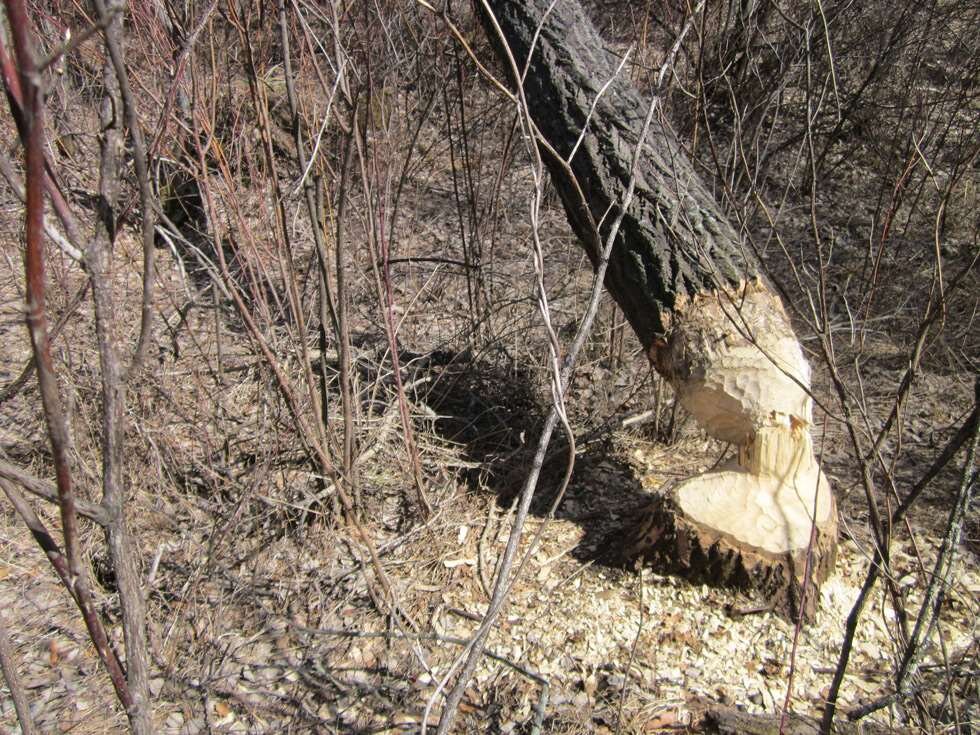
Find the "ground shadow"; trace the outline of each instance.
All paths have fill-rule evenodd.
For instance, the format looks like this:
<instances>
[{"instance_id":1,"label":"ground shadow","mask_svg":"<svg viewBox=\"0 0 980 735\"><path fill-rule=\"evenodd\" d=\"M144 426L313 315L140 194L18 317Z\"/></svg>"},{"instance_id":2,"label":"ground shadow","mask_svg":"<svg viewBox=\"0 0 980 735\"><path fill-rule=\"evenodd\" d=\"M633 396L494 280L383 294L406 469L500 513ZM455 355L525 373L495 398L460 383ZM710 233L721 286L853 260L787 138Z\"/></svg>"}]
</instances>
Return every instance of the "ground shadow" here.
<instances>
[{"instance_id":1,"label":"ground shadow","mask_svg":"<svg viewBox=\"0 0 980 735\"><path fill-rule=\"evenodd\" d=\"M461 445L473 466L464 476L472 490L494 494L500 506L509 506L521 490L528 473L549 406L542 401L528 370L508 363L476 360L459 354L435 368L425 401L439 415L434 428L445 439ZM599 429L584 437L575 437L578 444L572 479L555 512L555 518L579 524L585 534L572 554L575 558L608 567L621 567L623 543L630 536L639 510L650 503L651 495L644 490L634 468L617 455L612 445L612 431ZM556 432L531 507L532 514L541 518L551 512L568 465L568 442Z\"/></svg>"}]
</instances>

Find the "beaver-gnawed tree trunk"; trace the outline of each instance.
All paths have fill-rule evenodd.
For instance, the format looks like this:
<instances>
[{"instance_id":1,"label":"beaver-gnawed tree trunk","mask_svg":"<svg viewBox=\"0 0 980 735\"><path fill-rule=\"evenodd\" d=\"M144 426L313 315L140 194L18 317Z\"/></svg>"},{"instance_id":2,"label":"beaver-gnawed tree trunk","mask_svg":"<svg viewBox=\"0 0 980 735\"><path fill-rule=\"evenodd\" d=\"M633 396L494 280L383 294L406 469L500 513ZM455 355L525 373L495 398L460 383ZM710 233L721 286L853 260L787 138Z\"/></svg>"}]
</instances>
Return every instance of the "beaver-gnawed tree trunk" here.
<instances>
[{"instance_id":1,"label":"beaver-gnawed tree trunk","mask_svg":"<svg viewBox=\"0 0 980 735\"><path fill-rule=\"evenodd\" d=\"M746 588L764 595L778 609L791 614L798 609L808 550L813 539L809 579L817 586L832 570L836 552L836 513L832 493L814 458L810 435L812 408L809 367L780 300L767 283L758 264L693 167L669 126L654 120L635 177L635 195L612 249L605 285L623 311L656 369L670 380L680 400L710 435L739 446L739 459L722 469L683 482L652 505L623 551L624 557L646 555L662 568L695 580ZM497 30L498 24L519 69L528 68L522 86L534 124L563 162L545 150L544 155L572 226L595 265L606 233L631 176L631 164L649 104L628 80L576 0L488 0L493 19L477 0L484 26L505 69L512 67ZM816 595L808 593L804 612L812 616Z\"/></svg>"}]
</instances>

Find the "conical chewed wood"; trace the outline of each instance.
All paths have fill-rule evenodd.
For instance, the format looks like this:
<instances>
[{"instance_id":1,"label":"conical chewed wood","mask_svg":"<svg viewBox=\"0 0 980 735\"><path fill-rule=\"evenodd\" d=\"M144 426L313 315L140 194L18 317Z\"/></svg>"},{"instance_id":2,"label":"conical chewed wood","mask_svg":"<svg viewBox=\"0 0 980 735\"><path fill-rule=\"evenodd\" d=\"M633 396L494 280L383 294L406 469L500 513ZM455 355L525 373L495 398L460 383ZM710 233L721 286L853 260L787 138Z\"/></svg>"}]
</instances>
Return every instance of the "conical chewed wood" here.
<instances>
[{"instance_id":1,"label":"conical chewed wood","mask_svg":"<svg viewBox=\"0 0 980 735\"><path fill-rule=\"evenodd\" d=\"M701 295L680 312L667 345L656 357L660 369L674 382L680 400L710 434L739 446L738 459L719 469L682 482L661 494L643 517L626 556L647 556L661 569L700 582L741 588L764 597L778 610L792 616L798 612L805 587L810 588L803 605L807 618L815 614L816 587L832 573L836 557L837 517L833 493L814 456L810 433L809 368L778 299L759 284L752 284L733 294Z\"/></svg>"}]
</instances>

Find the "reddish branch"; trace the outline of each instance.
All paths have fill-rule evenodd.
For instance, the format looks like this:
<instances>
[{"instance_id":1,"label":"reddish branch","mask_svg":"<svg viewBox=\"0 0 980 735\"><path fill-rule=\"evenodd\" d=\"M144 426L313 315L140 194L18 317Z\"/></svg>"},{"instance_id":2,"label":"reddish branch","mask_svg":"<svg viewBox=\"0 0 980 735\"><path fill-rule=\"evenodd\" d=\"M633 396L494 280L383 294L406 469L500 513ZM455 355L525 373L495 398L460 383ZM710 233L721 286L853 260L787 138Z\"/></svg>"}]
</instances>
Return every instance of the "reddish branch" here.
<instances>
[{"instance_id":1,"label":"reddish branch","mask_svg":"<svg viewBox=\"0 0 980 735\"><path fill-rule=\"evenodd\" d=\"M30 124L29 114L25 109L20 74L0 36L0 72L2 76L9 107L22 141L26 141L28 137L28 129ZM51 163L43 152L43 128L38 130L38 134L42 136L42 154L44 163L43 186L71 244L80 249L81 240L76 223L54 175ZM7 3L8 17L13 16L12 3Z\"/></svg>"},{"instance_id":2,"label":"reddish branch","mask_svg":"<svg viewBox=\"0 0 980 735\"><path fill-rule=\"evenodd\" d=\"M119 660L109 643L92 601L80 553L78 519L67 453L69 444L66 420L62 408L51 355L45 307L45 275L43 218L45 189L54 190L53 178L48 176L43 148L43 112L39 79L29 35L29 22L23 0L7 0L6 7L15 51L18 74L15 86L4 73L12 114L20 119L18 128L25 151L26 183L25 251L26 301L27 321L54 463L65 550L64 556L36 517L25 519L79 608L93 643L109 674L121 703L128 709L133 702ZM23 517L25 503L17 509ZM22 104L16 105L17 92Z\"/></svg>"}]
</instances>

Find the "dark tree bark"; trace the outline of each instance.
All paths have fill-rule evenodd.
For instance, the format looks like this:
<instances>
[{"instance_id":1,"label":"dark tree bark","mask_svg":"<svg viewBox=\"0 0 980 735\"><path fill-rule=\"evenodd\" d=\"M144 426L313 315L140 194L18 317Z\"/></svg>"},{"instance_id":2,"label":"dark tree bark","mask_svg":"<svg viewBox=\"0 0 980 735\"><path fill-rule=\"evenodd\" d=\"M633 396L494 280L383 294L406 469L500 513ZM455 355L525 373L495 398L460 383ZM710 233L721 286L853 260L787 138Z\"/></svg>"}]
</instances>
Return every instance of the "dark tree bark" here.
<instances>
[{"instance_id":1,"label":"dark tree bark","mask_svg":"<svg viewBox=\"0 0 980 735\"><path fill-rule=\"evenodd\" d=\"M497 55L511 78L514 64L524 77L508 81L521 85L532 118L544 142L540 146L574 231L595 265L601 243L631 176L635 176L635 196L614 243L605 284L623 311L656 369L670 380L680 400L711 436L739 446L739 460L716 471L685 481L655 501L622 551L627 556L648 555L662 568L695 580L740 587L760 593L782 612L813 614L816 595L802 593L832 572L836 553L836 512L832 493L814 457L810 436L812 408L809 367L779 297L769 287L759 265L698 175L670 127L661 119L648 131L639 170L630 171L649 102L634 88L576 0L476 0L482 21Z\"/></svg>"},{"instance_id":2,"label":"dark tree bark","mask_svg":"<svg viewBox=\"0 0 980 735\"><path fill-rule=\"evenodd\" d=\"M544 156L573 228L593 261L597 259L593 223L602 223L598 229L603 236L613 217L610 211L626 188L630 175L631 161L649 104L617 68L620 60L604 49L604 43L576 0L560 0L545 17L552 0L490 0L489 4L520 70L527 67L523 90L536 126L558 154L567 161L587 123L588 128L570 165L582 194L553 155ZM666 335L670 314L680 298L723 287L735 287L759 275L759 268L689 162L671 128L655 117L646 140L647 151L636 177L634 201L623 221L612 252L605 283L646 349ZM499 57L505 53L492 23L484 13L484 25ZM536 49L528 65L531 44Z\"/></svg>"}]
</instances>

